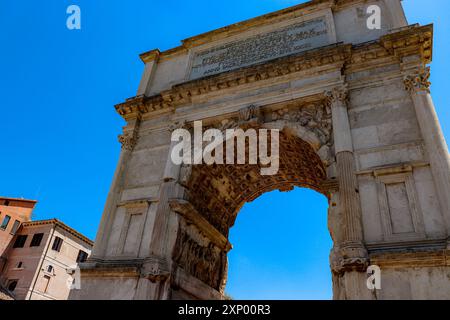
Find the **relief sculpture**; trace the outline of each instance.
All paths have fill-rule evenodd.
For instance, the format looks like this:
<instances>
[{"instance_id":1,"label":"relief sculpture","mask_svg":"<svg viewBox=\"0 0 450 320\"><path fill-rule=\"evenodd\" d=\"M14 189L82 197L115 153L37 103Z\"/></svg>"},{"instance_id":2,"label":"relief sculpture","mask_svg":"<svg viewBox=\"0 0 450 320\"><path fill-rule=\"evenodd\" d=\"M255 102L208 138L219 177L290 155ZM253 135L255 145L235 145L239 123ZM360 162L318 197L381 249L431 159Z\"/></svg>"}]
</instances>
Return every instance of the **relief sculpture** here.
<instances>
[{"instance_id":1,"label":"relief sculpture","mask_svg":"<svg viewBox=\"0 0 450 320\"><path fill-rule=\"evenodd\" d=\"M300 106L300 108L285 108L277 110L272 113L272 121L283 120L297 122L306 129L313 132L319 139L322 146L325 145L331 147L332 143L332 120L330 108L324 104L318 103L312 103L304 106Z\"/></svg>"},{"instance_id":2,"label":"relief sculpture","mask_svg":"<svg viewBox=\"0 0 450 320\"><path fill-rule=\"evenodd\" d=\"M208 241L198 241L191 236L188 230L181 226L179 230L173 257L176 264L186 272L192 276L197 278L206 284L219 291L223 291L224 287L223 279L226 273L226 268L227 260L226 253L217 248L214 244Z\"/></svg>"}]
</instances>

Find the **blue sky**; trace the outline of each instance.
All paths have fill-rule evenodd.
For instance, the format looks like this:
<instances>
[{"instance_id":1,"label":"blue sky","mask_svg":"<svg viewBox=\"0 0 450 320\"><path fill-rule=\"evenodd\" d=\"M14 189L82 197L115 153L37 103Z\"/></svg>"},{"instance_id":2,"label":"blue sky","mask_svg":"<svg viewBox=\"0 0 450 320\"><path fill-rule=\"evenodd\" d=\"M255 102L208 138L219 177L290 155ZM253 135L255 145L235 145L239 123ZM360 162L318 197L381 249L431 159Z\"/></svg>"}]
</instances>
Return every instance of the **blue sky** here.
<instances>
[{"instance_id":1,"label":"blue sky","mask_svg":"<svg viewBox=\"0 0 450 320\"><path fill-rule=\"evenodd\" d=\"M0 195L35 199L39 200L34 219L43 219L56 217L94 239L120 149L116 138L125 122L114 111L113 105L135 95L143 66L137 55L150 49L159 48L163 50L178 45L180 40L203 32L302 2L283 0L229 0L220 2L201 0L179 1L123 0L50 0L44 1L2 0L0 14L0 98L2 145L0 156ZM235 248L230 255L230 268L228 292L235 298L327 299L331 297L331 283L328 267L328 255L331 244L326 226L326 199L312 191L297 189L290 193L270 193L245 206L231 232L231 239ZM409 22L422 24L435 23L434 61L432 65L433 96L446 138L450 139L450 111L446 97L449 77L450 21L450 0L403 0ZM71 4L80 5L82 12L82 31L69 31L66 27L66 8Z\"/></svg>"}]
</instances>

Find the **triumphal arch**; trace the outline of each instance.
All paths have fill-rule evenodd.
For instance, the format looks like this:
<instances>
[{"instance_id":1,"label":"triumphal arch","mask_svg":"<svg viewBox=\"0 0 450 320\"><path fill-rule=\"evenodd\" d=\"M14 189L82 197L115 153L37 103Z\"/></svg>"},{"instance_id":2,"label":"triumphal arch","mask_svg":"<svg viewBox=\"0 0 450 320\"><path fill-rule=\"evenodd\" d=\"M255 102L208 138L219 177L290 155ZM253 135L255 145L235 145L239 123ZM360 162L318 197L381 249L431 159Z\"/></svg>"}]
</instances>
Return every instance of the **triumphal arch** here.
<instances>
[{"instance_id":1,"label":"triumphal arch","mask_svg":"<svg viewBox=\"0 0 450 320\"><path fill-rule=\"evenodd\" d=\"M163 52L153 50L141 55L145 68L136 96L116 106L116 111L127 121L119 140L123 148L106 204L92 255L81 267L81 290L72 290L71 299L222 299L227 277L227 253L233 248L227 236L242 205L271 190L289 191L296 186L311 188L329 198L329 228L334 244L330 259L335 299L397 299L450 298L450 163L448 151L430 95L430 65L432 58L433 26L408 25L400 0L313 0L303 4L232 25L184 40L180 46ZM232 128L279 129L279 171L273 175L261 175L260 164L175 164L170 156L174 146L170 133L179 128L191 130L194 122L201 120L206 127L222 131ZM381 291L367 286L368 266L378 266L381 270ZM381 25L377 28L367 22L376 11L368 7L379 7Z\"/></svg>"}]
</instances>

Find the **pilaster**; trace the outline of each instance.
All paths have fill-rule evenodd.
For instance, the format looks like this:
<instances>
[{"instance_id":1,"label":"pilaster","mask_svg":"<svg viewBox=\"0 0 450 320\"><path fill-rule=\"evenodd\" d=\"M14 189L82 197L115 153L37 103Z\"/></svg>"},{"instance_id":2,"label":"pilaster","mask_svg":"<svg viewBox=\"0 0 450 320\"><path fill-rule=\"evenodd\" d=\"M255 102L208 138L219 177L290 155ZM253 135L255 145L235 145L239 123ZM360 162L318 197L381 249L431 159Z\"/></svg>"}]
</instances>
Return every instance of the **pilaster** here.
<instances>
[{"instance_id":1,"label":"pilaster","mask_svg":"<svg viewBox=\"0 0 450 320\"><path fill-rule=\"evenodd\" d=\"M111 229L115 218L117 207L120 201L121 194L124 186L126 172L131 155L138 139L138 133L140 125L140 118L138 117L129 121L127 125L123 130L123 134L118 137L118 139L122 146L118 164L115 172L110 190L108 194L102 217L98 231L90 260L101 259L105 257L106 249L108 244L108 240L111 233Z\"/></svg>"}]
</instances>

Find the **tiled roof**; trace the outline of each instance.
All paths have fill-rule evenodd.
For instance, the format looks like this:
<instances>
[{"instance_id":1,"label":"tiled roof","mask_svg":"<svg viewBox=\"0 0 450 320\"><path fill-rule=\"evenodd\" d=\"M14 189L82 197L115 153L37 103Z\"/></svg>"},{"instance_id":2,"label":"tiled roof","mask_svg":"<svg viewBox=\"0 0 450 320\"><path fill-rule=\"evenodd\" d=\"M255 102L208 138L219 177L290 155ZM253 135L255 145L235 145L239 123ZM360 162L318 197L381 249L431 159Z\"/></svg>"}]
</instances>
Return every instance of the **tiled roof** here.
<instances>
[{"instance_id":1,"label":"tiled roof","mask_svg":"<svg viewBox=\"0 0 450 320\"><path fill-rule=\"evenodd\" d=\"M0 196L0 200L7 200L14 201L31 202L35 203L38 201L36 200L26 199L22 198L6 197Z\"/></svg>"},{"instance_id":2,"label":"tiled roof","mask_svg":"<svg viewBox=\"0 0 450 320\"><path fill-rule=\"evenodd\" d=\"M53 224L58 226L67 231L78 238L82 240L86 243L91 246L93 246L94 242L79 232L72 228L68 226L59 220L57 219L49 219L47 220L40 220L24 222L22 225L24 227L36 226L40 225Z\"/></svg>"}]
</instances>

